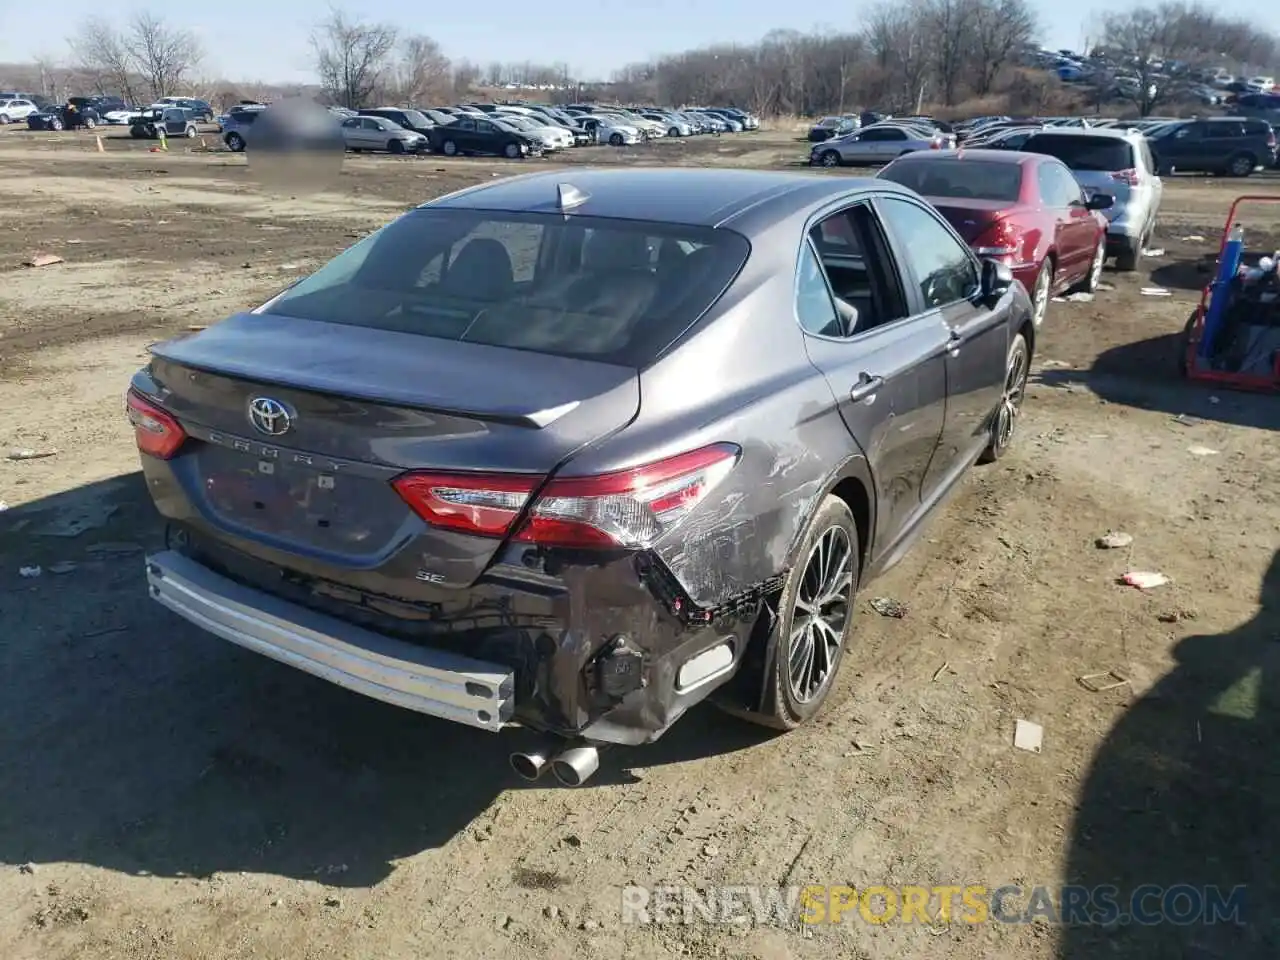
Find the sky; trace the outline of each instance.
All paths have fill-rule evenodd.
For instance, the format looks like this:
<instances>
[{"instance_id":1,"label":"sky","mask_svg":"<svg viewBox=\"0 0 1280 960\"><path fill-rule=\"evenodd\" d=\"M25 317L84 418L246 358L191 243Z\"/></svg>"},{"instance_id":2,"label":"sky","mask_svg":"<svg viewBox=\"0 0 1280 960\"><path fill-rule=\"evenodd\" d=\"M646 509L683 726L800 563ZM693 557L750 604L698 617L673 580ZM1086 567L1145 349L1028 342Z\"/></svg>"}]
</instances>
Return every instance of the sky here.
<instances>
[{"instance_id":1,"label":"sky","mask_svg":"<svg viewBox=\"0 0 1280 960\"><path fill-rule=\"evenodd\" d=\"M770 0L593 0L570 13L562 7L523 0L484 0L476 4L450 2L426 5L410 0L362 0L344 6L364 20L392 23L406 33L424 33L434 38L450 58L484 64L495 62L568 63L574 76L584 80L607 79L619 65L713 43L752 43L774 28L855 30L873 0L858 0L838 7L847 19L843 21L824 13L823 6L804 9ZM221 0L216 5L146 4L140 5L199 35L206 52L200 75L250 81L293 83L314 80L308 36L327 8L311 0ZM114 16L124 23L135 6L104 4L99 0L60 0L37 4L0 0L5 28L0 35L0 62L25 62L41 56L63 63L68 59L67 45L49 24L67 24L67 33L90 16ZM1097 7L1097 12L1081 17L1080 7L1057 0L1030 0L1042 23L1042 42L1050 48L1082 49L1090 36L1096 36L1103 11L1123 9L1120 4ZM1259 26L1280 33L1280 8L1237 0L1210 0L1209 5L1223 15L1245 17L1263 9Z\"/></svg>"}]
</instances>

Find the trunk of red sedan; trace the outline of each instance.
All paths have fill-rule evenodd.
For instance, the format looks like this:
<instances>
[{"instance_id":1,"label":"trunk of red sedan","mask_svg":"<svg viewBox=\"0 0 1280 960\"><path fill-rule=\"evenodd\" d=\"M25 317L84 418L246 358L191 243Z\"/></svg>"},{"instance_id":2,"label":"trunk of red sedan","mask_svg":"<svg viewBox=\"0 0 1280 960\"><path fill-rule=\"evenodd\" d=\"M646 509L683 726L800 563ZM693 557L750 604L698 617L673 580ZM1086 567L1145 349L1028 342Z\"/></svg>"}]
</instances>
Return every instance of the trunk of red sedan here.
<instances>
[{"instance_id":1,"label":"trunk of red sedan","mask_svg":"<svg viewBox=\"0 0 1280 960\"><path fill-rule=\"evenodd\" d=\"M998 222L1007 218L1019 209L1017 204L1011 204L1006 201L996 201L942 197L928 197L929 202L944 216L966 242L972 245L991 229Z\"/></svg>"}]
</instances>

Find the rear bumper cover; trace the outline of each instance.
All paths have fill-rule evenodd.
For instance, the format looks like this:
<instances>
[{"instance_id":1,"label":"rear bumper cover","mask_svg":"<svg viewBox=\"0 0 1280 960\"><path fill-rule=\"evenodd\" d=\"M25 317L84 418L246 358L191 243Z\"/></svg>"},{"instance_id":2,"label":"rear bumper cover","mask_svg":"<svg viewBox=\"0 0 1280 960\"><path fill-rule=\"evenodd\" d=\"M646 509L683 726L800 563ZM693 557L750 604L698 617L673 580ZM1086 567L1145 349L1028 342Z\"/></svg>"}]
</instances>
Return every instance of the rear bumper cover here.
<instances>
[{"instance_id":1,"label":"rear bumper cover","mask_svg":"<svg viewBox=\"0 0 1280 960\"><path fill-rule=\"evenodd\" d=\"M151 597L183 618L217 636L358 693L417 712L494 732L511 720L514 710L514 672L498 665L392 639L299 606L235 582L174 551L163 551L146 558L146 573Z\"/></svg>"},{"instance_id":2,"label":"rear bumper cover","mask_svg":"<svg viewBox=\"0 0 1280 960\"><path fill-rule=\"evenodd\" d=\"M638 745L659 739L689 708L713 695L731 705L753 708L737 682L760 611L759 603L744 602L699 623L674 612L698 609L663 576L652 557L637 554L608 563L564 567L557 590L519 582L506 563L456 598L461 607L395 600L384 593L400 580L383 581L379 573L344 571L342 584L328 579L339 572L300 555L288 554L223 533L213 537L203 523L189 521L169 524L169 549L148 558L147 575L152 598L208 632L361 694L425 714L492 731L514 724L555 736L606 744ZM724 643L729 645L733 661L704 682L680 687L680 667Z\"/></svg>"}]
</instances>

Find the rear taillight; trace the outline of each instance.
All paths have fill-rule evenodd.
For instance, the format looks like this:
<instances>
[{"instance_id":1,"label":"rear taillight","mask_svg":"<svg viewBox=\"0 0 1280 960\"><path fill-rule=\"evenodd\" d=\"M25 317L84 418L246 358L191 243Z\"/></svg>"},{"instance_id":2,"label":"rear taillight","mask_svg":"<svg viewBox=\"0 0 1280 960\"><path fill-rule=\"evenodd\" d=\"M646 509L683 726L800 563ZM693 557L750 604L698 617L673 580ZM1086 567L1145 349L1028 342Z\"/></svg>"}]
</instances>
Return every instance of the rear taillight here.
<instances>
[{"instance_id":1,"label":"rear taillight","mask_svg":"<svg viewBox=\"0 0 1280 960\"><path fill-rule=\"evenodd\" d=\"M979 236L973 247L974 251L978 256L999 258L1017 255L1020 248L1022 231L1009 220L998 220Z\"/></svg>"},{"instance_id":2,"label":"rear taillight","mask_svg":"<svg viewBox=\"0 0 1280 960\"><path fill-rule=\"evenodd\" d=\"M1124 170L1112 172L1110 174L1111 179L1125 184L1129 186L1136 186L1140 184L1141 180L1139 171L1133 168Z\"/></svg>"},{"instance_id":3,"label":"rear taillight","mask_svg":"<svg viewBox=\"0 0 1280 960\"><path fill-rule=\"evenodd\" d=\"M742 451L732 444L717 444L630 470L592 477L554 479L542 486L544 478L530 475L407 473L393 481L394 488L419 517L430 525L486 537L504 537L515 533L515 540L549 546L590 547L646 547L693 509L734 467Z\"/></svg>"},{"instance_id":4,"label":"rear taillight","mask_svg":"<svg viewBox=\"0 0 1280 960\"><path fill-rule=\"evenodd\" d=\"M128 392L126 401L128 418L134 427L137 446L141 452L163 460L171 459L179 450L188 437L177 419L132 389Z\"/></svg>"},{"instance_id":5,"label":"rear taillight","mask_svg":"<svg viewBox=\"0 0 1280 960\"><path fill-rule=\"evenodd\" d=\"M1274 131L1268 134L1266 145L1270 148L1275 148L1277 145L1277 140Z\"/></svg>"}]
</instances>

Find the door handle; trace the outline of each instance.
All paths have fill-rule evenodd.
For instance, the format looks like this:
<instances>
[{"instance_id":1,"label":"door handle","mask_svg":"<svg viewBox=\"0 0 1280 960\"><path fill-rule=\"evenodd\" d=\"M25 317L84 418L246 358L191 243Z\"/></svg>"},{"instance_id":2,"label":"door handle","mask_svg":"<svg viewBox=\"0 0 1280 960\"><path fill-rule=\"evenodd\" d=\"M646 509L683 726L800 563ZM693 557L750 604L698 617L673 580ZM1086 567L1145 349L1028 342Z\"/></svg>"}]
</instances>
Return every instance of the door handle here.
<instances>
[{"instance_id":1,"label":"door handle","mask_svg":"<svg viewBox=\"0 0 1280 960\"><path fill-rule=\"evenodd\" d=\"M858 382L850 389L850 401L857 402L867 399L875 394L884 385L884 378L879 376L873 376L863 373Z\"/></svg>"}]
</instances>

